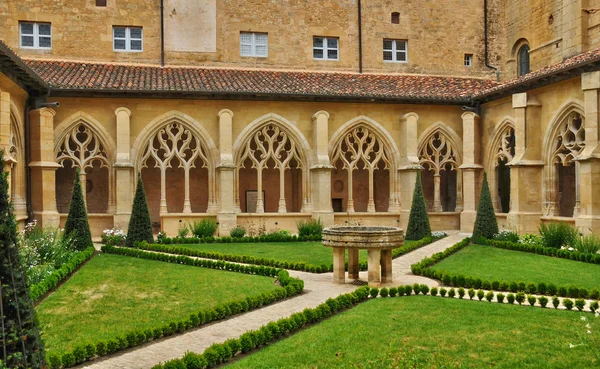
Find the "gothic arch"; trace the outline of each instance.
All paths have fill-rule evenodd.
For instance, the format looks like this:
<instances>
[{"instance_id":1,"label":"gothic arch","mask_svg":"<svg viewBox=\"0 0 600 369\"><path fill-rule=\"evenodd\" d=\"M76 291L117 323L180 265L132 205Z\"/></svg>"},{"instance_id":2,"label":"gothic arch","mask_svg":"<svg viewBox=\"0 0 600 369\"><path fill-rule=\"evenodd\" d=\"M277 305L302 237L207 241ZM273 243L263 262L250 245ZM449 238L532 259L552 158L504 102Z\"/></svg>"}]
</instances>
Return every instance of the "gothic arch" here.
<instances>
[{"instance_id":1,"label":"gothic arch","mask_svg":"<svg viewBox=\"0 0 600 369\"><path fill-rule=\"evenodd\" d=\"M208 177L207 213L213 213L217 211L217 201L218 195L216 186L215 169L218 157L218 149L207 131L200 123L190 116L178 111L170 111L152 120L139 134L132 147L131 156L134 160L134 166L139 174L143 168L156 169L160 169L160 214L168 213L167 196L166 170L173 168L173 164L179 169L184 169L184 184L183 213L192 213L192 204L190 198L190 189L191 183L190 170L196 168L206 168ZM148 159L154 161L154 167L150 168L147 164ZM200 167L195 166L198 159L202 162Z\"/></svg>"},{"instance_id":2,"label":"gothic arch","mask_svg":"<svg viewBox=\"0 0 600 369\"><path fill-rule=\"evenodd\" d=\"M10 105L10 124L9 147L8 151L5 155L11 165L10 178L11 194L10 192L11 201L15 211L15 214L19 219L27 216L26 202L25 173L25 155L24 137L22 129L23 123L17 107L15 103L11 100Z\"/></svg>"},{"instance_id":3,"label":"gothic arch","mask_svg":"<svg viewBox=\"0 0 600 369\"><path fill-rule=\"evenodd\" d=\"M284 117L274 113L269 113L258 118L247 125L238 136L233 145L233 158L236 168L234 178L234 195L237 211L241 213L240 186L241 170L248 169L256 169L257 174L256 181L257 193L255 212L260 213L265 212L265 201L262 188L263 170L274 169L279 171L279 198L277 211L281 213L287 212L289 205L285 198L286 188L286 170L290 169L299 170L301 174L301 204L299 212L309 212L312 204L310 185L311 149L306 139L297 127ZM254 207L246 205L246 211ZM294 191L294 182L292 182L292 191ZM250 168L245 165L250 164ZM290 165L294 165L293 169Z\"/></svg>"},{"instance_id":4,"label":"gothic arch","mask_svg":"<svg viewBox=\"0 0 600 369\"><path fill-rule=\"evenodd\" d=\"M346 188L347 186L346 212L355 212L355 204L353 172L367 170L368 194L366 212L378 212L375 198L377 194L375 187L381 188L381 184L374 186L376 171L388 170L389 189L385 195L388 200L384 211L395 212L400 209L400 202L397 175L397 171L399 167L399 150L392 136L382 125L373 119L363 115L354 118L342 125L333 135L329 142L328 152L333 165L340 163L343 170L347 170ZM343 187L343 181L340 177L337 181L332 181L333 186L332 191L337 191L335 182L341 182ZM380 205L380 210L385 208Z\"/></svg>"},{"instance_id":5,"label":"gothic arch","mask_svg":"<svg viewBox=\"0 0 600 369\"><path fill-rule=\"evenodd\" d=\"M65 174L70 170L77 168L81 171L80 176L85 197L87 197L87 190L101 191L103 187L106 193L102 193L95 197L99 201L87 202L91 213L107 213L114 207L115 189L113 167L116 148L114 141L100 122L84 112L77 112L64 120L54 129L54 150L56 162L61 165L56 175L57 183L64 184L55 186L61 189L60 193L65 195L64 186L69 186L71 182L61 175L61 170L65 170ZM65 212L65 206L70 201L70 197L65 198L57 196L57 206ZM93 186L88 188L88 174L86 170L91 171L91 178L102 183L106 182L106 186L99 186L90 182ZM101 170L106 167L107 176L94 172ZM65 167L66 162L70 162L71 168ZM104 199L107 199L106 204L104 209Z\"/></svg>"},{"instance_id":6,"label":"gothic arch","mask_svg":"<svg viewBox=\"0 0 600 369\"><path fill-rule=\"evenodd\" d=\"M575 160L585 147L585 119L583 103L576 99L571 99L562 105L548 126L543 141L543 159L545 164L543 174L543 192L545 196L543 214L547 216L570 216L565 214L570 212L562 202L563 198L561 188L561 171L571 170L569 176L574 176L574 181L563 182L574 184L574 190L575 196L572 216L576 218L579 208L579 163Z\"/></svg>"},{"instance_id":7,"label":"gothic arch","mask_svg":"<svg viewBox=\"0 0 600 369\"><path fill-rule=\"evenodd\" d=\"M502 206L499 193L498 178L497 170L499 166L500 159L507 164L513 160L514 154L514 146L511 140L511 135L514 140L515 130L515 121L513 117L506 116L501 119L500 123L496 125L492 133L484 158L485 167L488 174L488 182L492 196L492 201L496 212L502 211Z\"/></svg>"},{"instance_id":8,"label":"gothic arch","mask_svg":"<svg viewBox=\"0 0 600 369\"><path fill-rule=\"evenodd\" d=\"M440 121L433 124L424 131L419 138L418 151L419 161L426 171L426 173L423 177L424 193L432 192L433 197L430 201L429 207L435 212L447 211L452 208L457 212L462 210L462 174L459 168L462 163L462 141L459 135L449 126ZM446 186L442 186L442 180L446 181ZM448 196L442 196L442 191L446 192ZM427 191L427 187L431 187L431 191ZM452 196L451 192L455 192L456 196ZM451 185L455 182L455 189ZM429 179L429 175L434 177ZM431 179L431 183L427 182Z\"/></svg>"}]
</instances>

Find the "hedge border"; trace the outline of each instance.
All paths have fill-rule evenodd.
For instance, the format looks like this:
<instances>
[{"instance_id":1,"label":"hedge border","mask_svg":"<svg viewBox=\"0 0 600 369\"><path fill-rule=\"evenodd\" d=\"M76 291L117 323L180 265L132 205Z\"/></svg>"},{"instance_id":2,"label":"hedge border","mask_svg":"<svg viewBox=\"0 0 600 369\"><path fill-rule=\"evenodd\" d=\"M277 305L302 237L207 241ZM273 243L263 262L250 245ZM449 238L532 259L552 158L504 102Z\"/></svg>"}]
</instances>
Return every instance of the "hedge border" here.
<instances>
[{"instance_id":1,"label":"hedge border","mask_svg":"<svg viewBox=\"0 0 600 369\"><path fill-rule=\"evenodd\" d=\"M140 345L152 340L167 337L242 313L300 294L304 287L304 281L291 277L286 270L274 268L266 268L262 266L247 266L219 261L196 259L185 256L178 256L162 254L127 248L119 248L112 246L103 246L102 251L109 254L114 254L192 266L208 268L240 273L276 277L283 288L219 305L211 309L207 308L191 314L188 318L170 321L151 329L136 329L112 339L79 345L72 350L61 355L51 353L47 354L49 369L55 369L66 368L81 364L96 358Z\"/></svg>"},{"instance_id":2,"label":"hedge border","mask_svg":"<svg viewBox=\"0 0 600 369\"><path fill-rule=\"evenodd\" d=\"M275 322L271 322L257 330L248 331L236 339L229 339L222 343L213 344L201 354L189 352L180 359L175 359L155 365L151 369L208 369L226 364L235 356L239 354L248 354L278 340L328 318L332 315L354 307L360 303L379 297L383 298L408 297L430 294L431 297L442 297L453 298L458 294L460 300L466 297L466 290L458 291L453 288L443 294L438 295L438 289L429 287L423 284L415 284L381 289L364 286L352 292L327 301L313 309L306 309L302 312L294 314L287 318L281 319ZM538 303L543 309L550 301L557 309L561 302L544 296L530 296L520 295L517 299L512 293L512 299L509 305L518 302L521 306L526 300L531 307ZM572 310L574 306L582 313L588 304L585 300L579 299L574 302L566 297L561 304L568 310ZM498 296L502 292L479 290L478 294L483 296L478 301L486 300L491 303L493 299L497 298L496 303L503 303L505 295L502 298L502 302L498 302ZM598 301L589 302L589 310L593 313L599 309ZM473 300L472 296L469 300Z\"/></svg>"},{"instance_id":3,"label":"hedge border","mask_svg":"<svg viewBox=\"0 0 600 369\"><path fill-rule=\"evenodd\" d=\"M240 238L236 238L227 236L217 237L212 236L210 237L161 237L157 243L166 245L171 244L191 244L214 243L257 243L262 242L266 243L273 242L314 242L321 241L322 239L321 235L298 236L296 235L284 235L276 233L252 237L246 236Z\"/></svg>"},{"instance_id":4,"label":"hedge border","mask_svg":"<svg viewBox=\"0 0 600 369\"><path fill-rule=\"evenodd\" d=\"M77 253L57 270L56 270L37 284L32 285L29 287L30 297L36 304L42 301L45 295L55 289L63 282L67 279L85 263L91 259L95 254L95 248L91 246Z\"/></svg>"},{"instance_id":5,"label":"hedge border","mask_svg":"<svg viewBox=\"0 0 600 369\"><path fill-rule=\"evenodd\" d=\"M197 250L186 247L176 245L172 246L163 244L150 244L143 242L134 244L137 249L179 255L198 257L216 260L223 260L232 262L267 266L313 273L325 273L333 271L333 264L325 265L327 264L318 265L300 262L285 261L274 259L260 258L247 255L224 254L219 252ZM431 236L412 243L408 247L403 246L394 250L392 255L393 259L432 243L445 237L435 237ZM361 262L359 265L360 270L366 271L368 267L368 262ZM346 262L346 271L348 266Z\"/></svg>"},{"instance_id":6,"label":"hedge border","mask_svg":"<svg viewBox=\"0 0 600 369\"><path fill-rule=\"evenodd\" d=\"M459 251L470 244L470 239L467 238L440 253L436 253L430 257L425 258L418 263L411 265L411 270L413 274L427 277L439 280L446 286L492 290L515 293L520 292L526 292L530 294L538 293L543 295L547 293L561 297L574 298L587 298L598 299L600 296L600 290L596 288L589 290L587 288L576 286L556 286L555 284L542 282L538 283L518 281L512 281L484 280L478 277L459 274L453 274L442 271L434 271L429 268L444 259Z\"/></svg>"},{"instance_id":7,"label":"hedge border","mask_svg":"<svg viewBox=\"0 0 600 369\"><path fill-rule=\"evenodd\" d=\"M532 253L547 256L553 257L594 264L600 264L600 254L584 253L553 248L546 247L539 245L531 245L507 241L487 240L479 240L478 242L483 244L502 249Z\"/></svg>"}]
</instances>

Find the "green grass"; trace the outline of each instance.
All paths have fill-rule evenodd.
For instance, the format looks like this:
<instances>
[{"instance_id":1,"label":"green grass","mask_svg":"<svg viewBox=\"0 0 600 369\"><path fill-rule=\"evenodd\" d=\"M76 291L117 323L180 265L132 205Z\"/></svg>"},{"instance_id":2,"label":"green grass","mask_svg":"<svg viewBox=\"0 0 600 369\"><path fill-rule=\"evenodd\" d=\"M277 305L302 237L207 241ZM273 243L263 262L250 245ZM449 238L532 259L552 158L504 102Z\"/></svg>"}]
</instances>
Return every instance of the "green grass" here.
<instances>
[{"instance_id":1,"label":"green grass","mask_svg":"<svg viewBox=\"0 0 600 369\"><path fill-rule=\"evenodd\" d=\"M500 249L488 246L470 245L433 266L431 268L437 271L443 271L453 274L469 276L491 281L518 281L540 283L553 283L558 286L575 286L589 289L600 288L600 265L586 263L524 252Z\"/></svg>"},{"instance_id":2,"label":"green grass","mask_svg":"<svg viewBox=\"0 0 600 369\"><path fill-rule=\"evenodd\" d=\"M50 352L64 353L81 344L92 343L117 337L134 329L151 329L173 320L187 318L192 313L224 303L238 300L278 288L272 278L235 273L114 255L99 254L87 264L58 290L41 303L36 309L41 326L46 349Z\"/></svg>"},{"instance_id":3,"label":"green grass","mask_svg":"<svg viewBox=\"0 0 600 369\"><path fill-rule=\"evenodd\" d=\"M331 248L326 247L320 242L291 242L281 243L268 242L264 243L238 243L224 244L220 243L206 244L198 244L172 245L190 248L197 250L216 252L232 255L244 255L262 258L273 259L281 261L296 262L301 262L318 266L323 265L331 265L333 262L333 253ZM367 261L367 250L360 250L359 257L359 261ZM406 241L405 244L410 244L412 241Z\"/></svg>"},{"instance_id":4,"label":"green grass","mask_svg":"<svg viewBox=\"0 0 600 369\"><path fill-rule=\"evenodd\" d=\"M585 331L579 313L527 307L418 296L407 298L392 298L372 300L267 347L232 364L226 368L488 368L597 368L600 364L594 353L597 349L582 345L571 349L569 343L580 344ZM591 314L584 314L590 319L594 319Z\"/></svg>"}]
</instances>

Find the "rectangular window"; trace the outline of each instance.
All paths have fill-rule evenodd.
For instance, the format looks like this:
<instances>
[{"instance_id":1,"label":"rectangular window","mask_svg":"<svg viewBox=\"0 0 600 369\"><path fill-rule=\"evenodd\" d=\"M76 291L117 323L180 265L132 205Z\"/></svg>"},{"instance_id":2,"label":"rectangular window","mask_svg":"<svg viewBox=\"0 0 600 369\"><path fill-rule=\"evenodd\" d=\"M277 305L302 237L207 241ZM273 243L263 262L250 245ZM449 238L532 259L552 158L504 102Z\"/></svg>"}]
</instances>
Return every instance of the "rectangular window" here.
<instances>
[{"instance_id":1,"label":"rectangular window","mask_svg":"<svg viewBox=\"0 0 600 369\"><path fill-rule=\"evenodd\" d=\"M52 45L51 23L24 22L20 22L20 48L45 49L51 49Z\"/></svg>"},{"instance_id":2,"label":"rectangular window","mask_svg":"<svg viewBox=\"0 0 600 369\"><path fill-rule=\"evenodd\" d=\"M96 0L96 6L99 7L106 7L107 5L107 0Z\"/></svg>"},{"instance_id":3,"label":"rectangular window","mask_svg":"<svg viewBox=\"0 0 600 369\"><path fill-rule=\"evenodd\" d=\"M403 40L383 39L383 60L386 62L396 62L407 63L407 40Z\"/></svg>"},{"instance_id":4,"label":"rectangular window","mask_svg":"<svg viewBox=\"0 0 600 369\"><path fill-rule=\"evenodd\" d=\"M139 52L143 51L143 31L142 27L131 27L113 26L113 50L116 51L135 52Z\"/></svg>"},{"instance_id":5,"label":"rectangular window","mask_svg":"<svg viewBox=\"0 0 600 369\"><path fill-rule=\"evenodd\" d=\"M268 57L268 33L260 33L240 32L240 56L245 57Z\"/></svg>"},{"instance_id":6,"label":"rectangular window","mask_svg":"<svg viewBox=\"0 0 600 369\"><path fill-rule=\"evenodd\" d=\"M464 66L469 67L471 67L473 64L473 55L471 54L465 54L464 57Z\"/></svg>"},{"instance_id":7,"label":"rectangular window","mask_svg":"<svg viewBox=\"0 0 600 369\"><path fill-rule=\"evenodd\" d=\"M313 37L313 58L317 60L339 60L339 39L330 37Z\"/></svg>"}]
</instances>

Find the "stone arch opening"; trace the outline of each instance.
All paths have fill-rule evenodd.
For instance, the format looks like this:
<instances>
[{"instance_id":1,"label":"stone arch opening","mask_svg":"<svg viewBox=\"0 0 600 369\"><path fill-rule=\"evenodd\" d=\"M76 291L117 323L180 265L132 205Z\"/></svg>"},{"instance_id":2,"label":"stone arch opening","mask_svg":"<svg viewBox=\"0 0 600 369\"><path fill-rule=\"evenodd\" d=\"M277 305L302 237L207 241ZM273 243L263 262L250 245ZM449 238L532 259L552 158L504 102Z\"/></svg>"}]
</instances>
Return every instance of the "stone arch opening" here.
<instances>
[{"instance_id":1,"label":"stone arch opening","mask_svg":"<svg viewBox=\"0 0 600 369\"><path fill-rule=\"evenodd\" d=\"M75 178L76 169L80 169L80 177L84 197L87 205L88 213L108 213L113 200L111 185L112 181L112 154L96 129L88 122L79 120L61 132L55 147L55 160L61 166L57 170L55 178L56 184L56 200L59 213L68 213L72 194L73 182Z\"/></svg>"},{"instance_id":2,"label":"stone arch opening","mask_svg":"<svg viewBox=\"0 0 600 369\"><path fill-rule=\"evenodd\" d=\"M386 130L376 122L366 117L358 117L342 126L331 139L329 148L332 165L336 168L332 171L332 181L331 194L334 211L343 212L393 212L398 210L399 206L396 172L398 151Z\"/></svg>"},{"instance_id":3,"label":"stone arch opening","mask_svg":"<svg viewBox=\"0 0 600 369\"><path fill-rule=\"evenodd\" d=\"M237 211L247 213L270 213L305 212L310 201L309 195L308 172L309 167L306 141L297 130L283 118L271 113L254 121L241 133L234 145L234 162L236 166L235 177L235 200Z\"/></svg>"},{"instance_id":4,"label":"stone arch opening","mask_svg":"<svg viewBox=\"0 0 600 369\"><path fill-rule=\"evenodd\" d=\"M428 206L428 210L432 212L452 212L459 211L462 207L462 177L459 168L461 161L460 152L458 151L459 143L452 133L447 131L446 127L441 124L437 124L429 129L429 132L425 132L424 137L421 141L419 147L419 157L420 163L424 168L422 179L424 194Z\"/></svg>"},{"instance_id":5,"label":"stone arch opening","mask_svg":"<svg viewBox=\"0 0 600 369\"><path fill-rule=\"evenodd\" d=\"M25 173L24 142L24 137L21 130L22 124L15 104L11 101L10 110L10 123L9 144L6 154L5 152L6 161L10 166L10 196L16 217L20 219L27 216Z\"/></svg>"},{"instance_id":6,"label":"stone arch opening","mask_svg":"<svg viewBox=\"0 0 600 369\"><path fill-rule=\"evenodd\" d=\"M511 195L510 190L510 168L509 163L513 160L515 153L516 138L514 124L511 118L505 118L495 129L492 138L486 161L488 170L490 190L492 197L492 201L494 208L497 213L508 213L510 210L510 199Z\"/></svg>"},{"instance_id":7,"label":"stone arch opening","mask_svg":"<svg viewBox=\"0 0 600 369\"><path fill-rule=\"evenodd\" d=\"M581 105L573 103L563 108L550 126L545 139L545 151L546 160L544 185L546 194L544 216L577 217L579 210L579 163L576 159L585 147L585 121Z\"/></svg>"}]
</instances>

